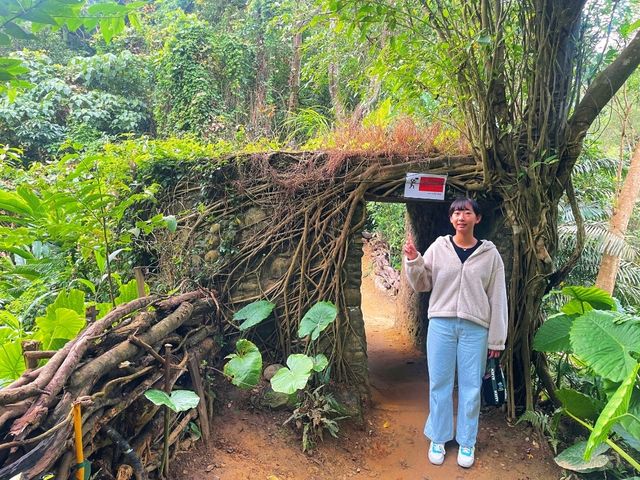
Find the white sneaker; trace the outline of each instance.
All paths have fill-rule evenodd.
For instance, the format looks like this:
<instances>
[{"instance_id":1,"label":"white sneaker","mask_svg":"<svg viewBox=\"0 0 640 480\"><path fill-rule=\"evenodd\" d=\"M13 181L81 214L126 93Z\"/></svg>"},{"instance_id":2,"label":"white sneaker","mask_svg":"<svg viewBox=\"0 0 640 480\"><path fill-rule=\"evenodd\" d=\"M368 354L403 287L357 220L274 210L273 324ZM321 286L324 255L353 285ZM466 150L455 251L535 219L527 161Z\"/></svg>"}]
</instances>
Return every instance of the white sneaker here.
<instances>
[{"instance_id":1,"label":"white sneaker","mask_svg":"<svg viewBox=\"0 0 640 480\"><path fill-rule=\"evenodd\" d=\"M468 468L472 466L474 462L474 455L475 447L464 447L460 446L458 451L457 460L458 465L464 468Z\"/></svg>"},{"instance_id":2,"label":"white sneaker","mask_svg":"<svg viewBox=\"0 0 640 480\"><path fill-rule=\"evenodd\" d=\"M431 442L430 447L428 453L428 457L430 462L435 465L441 465L444 461L445 453L445 444L440 443Z\"/></svg>"}]
</instances>

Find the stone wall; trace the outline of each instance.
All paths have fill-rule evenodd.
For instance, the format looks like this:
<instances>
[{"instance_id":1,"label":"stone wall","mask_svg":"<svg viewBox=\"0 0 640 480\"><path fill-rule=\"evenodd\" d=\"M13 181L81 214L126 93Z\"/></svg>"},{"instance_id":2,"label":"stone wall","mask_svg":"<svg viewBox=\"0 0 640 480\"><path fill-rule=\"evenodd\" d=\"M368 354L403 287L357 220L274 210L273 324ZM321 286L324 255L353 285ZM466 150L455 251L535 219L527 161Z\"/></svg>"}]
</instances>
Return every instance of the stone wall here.
<instances>
[{"instance_id":1,"label":"stone wall","mask_svg":"<svg viewBox=\"0 0 640 480\"><path fill-rule=\"evenodd\" d=\"M364 397L369 397L369 385L368 366L367 347L364 320L361 308L361 281L363 246L361 230L356 230L350 239L347 259L345 265L346 283L344 289L345 298L349 317L350 332L345 342L345 356L356 377L362 380L357 388ZM364 213L364 204L360 204L355 218L361 218Z\"/></svg>"}]
</instances>

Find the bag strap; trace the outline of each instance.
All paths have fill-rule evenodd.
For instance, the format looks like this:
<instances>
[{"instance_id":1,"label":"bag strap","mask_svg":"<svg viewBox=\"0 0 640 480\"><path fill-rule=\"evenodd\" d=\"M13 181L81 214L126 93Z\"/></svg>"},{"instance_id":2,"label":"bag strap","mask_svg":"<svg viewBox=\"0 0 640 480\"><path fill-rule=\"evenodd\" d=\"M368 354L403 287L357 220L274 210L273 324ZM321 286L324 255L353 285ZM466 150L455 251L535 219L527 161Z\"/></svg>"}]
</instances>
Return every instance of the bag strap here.
<instances>
[{"instance_id":1,"label":"bag strap","mask_svg":"<svg viewBox=\"0 0 640 480\"><path fill-rule=\"evenodd\" d=\"M490 358L491 381L492 383L492 392L493 398L496 403L500 403L499 397L497 397L498 388L498 384L496 378L496 373L499 366L496 358Z\"/></svg>"}]
</instances>

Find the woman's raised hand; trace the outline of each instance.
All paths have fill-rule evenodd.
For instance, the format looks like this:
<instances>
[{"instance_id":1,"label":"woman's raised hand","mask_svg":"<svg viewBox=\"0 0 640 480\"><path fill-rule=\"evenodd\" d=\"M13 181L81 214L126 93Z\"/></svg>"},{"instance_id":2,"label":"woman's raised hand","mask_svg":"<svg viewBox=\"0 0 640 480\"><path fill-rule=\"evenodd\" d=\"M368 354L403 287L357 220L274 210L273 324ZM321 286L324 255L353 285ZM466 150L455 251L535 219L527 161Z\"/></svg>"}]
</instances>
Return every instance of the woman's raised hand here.
<instances>
[{"instance_id":1,"label":"woman's raised hand","mask_svg":"<svg viewBox=\"0 0 640 480\"><path fill-rule=\"evenodd\" d=\"M414 244L413 239L411 234L410 233L407 235L407 239L403 248L403 251L406 256L408 260L413 260L418 257L418 252Z\"/></svg>"}]
</instances>

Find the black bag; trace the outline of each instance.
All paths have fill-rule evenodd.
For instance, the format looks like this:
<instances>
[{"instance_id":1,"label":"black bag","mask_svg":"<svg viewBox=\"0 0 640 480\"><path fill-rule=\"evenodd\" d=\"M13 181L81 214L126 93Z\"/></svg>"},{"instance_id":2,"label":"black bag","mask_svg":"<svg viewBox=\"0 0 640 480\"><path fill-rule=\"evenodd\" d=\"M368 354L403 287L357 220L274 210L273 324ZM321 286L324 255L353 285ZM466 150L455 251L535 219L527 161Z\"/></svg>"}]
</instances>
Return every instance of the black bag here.
<instances>
[{"instance_id":1,"label":"black bag","mask_svg":"<svg viewBox=\"0 0 640 480\"><path fill-rule=\"evenodd\" d=\"M504 375L498 358L489 358L487 360L486 371L483 379L481 391L485 405L500 406L504 404L506 400L506 387Z\"/></svg>"}]
</instances>

